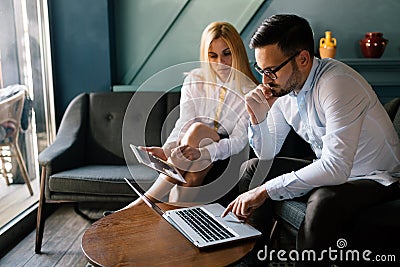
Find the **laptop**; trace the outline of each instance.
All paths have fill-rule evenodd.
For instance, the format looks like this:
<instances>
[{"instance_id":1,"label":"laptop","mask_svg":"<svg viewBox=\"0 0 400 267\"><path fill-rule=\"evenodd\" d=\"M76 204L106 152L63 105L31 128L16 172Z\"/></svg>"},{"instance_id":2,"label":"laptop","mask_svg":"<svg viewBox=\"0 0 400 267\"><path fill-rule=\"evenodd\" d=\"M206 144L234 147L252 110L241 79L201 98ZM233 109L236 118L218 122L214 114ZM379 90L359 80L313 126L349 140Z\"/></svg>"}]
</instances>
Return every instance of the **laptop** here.
<instances>
[{"instance_id":1,"label":"laptop","mask_svg":"<svg viewBox=\"0 0 400 267\"><path fill-rule=\"evenodd\" d=\"M217 203L196 206L165 211L159 207L147 197L145 196L144 191L140 186L135 183L131 183L127 178L124 178L129 185L143 201L182 234L195 246L199 248L207 248L213 246L246 239L253 238L260 236L262 233L250 225L240 220L232 213L230 213L222 219L220 215L224 212L224 207Z\"/></svg>"},{"instance_id":2,"label":"laptop","mask_svg":"<svg viewBox=\"0 0 400 267\"><path fill-rule=\"evenodd\" d=\"M162 159L146 151L141 149L134 145L130 144L130 146L134 154L139 162L151 168L155 169L155 170L175 179L180 182L185 183L186 183L185 179L182 176L178 170L173 164Z\"/></svg>"}]
</instances>

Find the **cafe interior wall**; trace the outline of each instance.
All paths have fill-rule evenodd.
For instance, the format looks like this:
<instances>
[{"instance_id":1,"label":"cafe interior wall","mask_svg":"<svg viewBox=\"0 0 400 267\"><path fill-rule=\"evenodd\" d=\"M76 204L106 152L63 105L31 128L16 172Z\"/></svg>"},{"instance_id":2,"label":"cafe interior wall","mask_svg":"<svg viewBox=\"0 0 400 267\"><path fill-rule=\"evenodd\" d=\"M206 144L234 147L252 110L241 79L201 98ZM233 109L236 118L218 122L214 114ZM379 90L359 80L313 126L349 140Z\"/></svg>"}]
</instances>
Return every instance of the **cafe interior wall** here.
<instances>
[{"instance_id":1,"label":"cafe interior wall","mask_svg":"<svg viewBox=\"0 0 400 267\"><path fill-rule=\"evenodd\" d=\"M320 39L328 29L337 40L337 49L336 58L340 60L360 61L365 64L358 44L366 32L375 31L383 32L384 37L390 41L382 57L373 61L393 64L397 69L400 58L400 18L398 14L400 10L400 2L396 0L373 1L369 0L296 0L252 0L248 1L236 0L145 0L76 0L64 1L50 0L50 16L55 87L57 121L59 121L69 101L80 92L95 91L105 91L134 90L155 73L171 65L189 61L198 60L200 34L205 25L214 20L229 21L238 28L246 45L257 26L268 16L279 13L293 13L305 17L310 23L314 31L316 50ZM400 87L400 80L390 81L390 96L397 94ZM254 52L247 48L250 61L254 61Z\"/></svg>"}]
</instances>

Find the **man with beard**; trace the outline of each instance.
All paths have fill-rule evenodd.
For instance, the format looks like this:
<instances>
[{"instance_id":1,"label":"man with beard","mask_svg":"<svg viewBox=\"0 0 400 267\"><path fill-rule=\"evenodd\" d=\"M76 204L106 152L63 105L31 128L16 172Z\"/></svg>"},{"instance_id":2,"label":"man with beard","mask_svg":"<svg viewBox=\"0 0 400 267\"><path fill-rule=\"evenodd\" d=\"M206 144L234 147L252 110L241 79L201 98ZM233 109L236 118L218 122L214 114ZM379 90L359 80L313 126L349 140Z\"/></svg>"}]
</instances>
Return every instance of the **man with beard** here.
<instances>
[{"instance_id":1,"label":"man with beard","mask_svg":"<svg viewBox=\"0 0 400 267\"><path fill-rule=\"evenodd\" d=\"M231 211L241 219L247 219L259 213L261 209L257 209L263 204L263 214L258 216L272 220L271 202L289 199L296 199L307 203L306 216L298 234L297 248L321 250L331 247L337 248L336 242L339 238L346 237L346 228L357 213L373 205L400 197L398 178L389 175L394 171L398 171L400 159L400 147L397 134L386 112L370 85L360 74L341 62L331 59L319 59L314 56L314 41L311 27L305 19L294 15L274 15L263 22L252 37L249 46L255 50L256 63L254 67L262 76L262 84L246 95L246 108L250 116L249 139L258 159L252 159L244 164L241 187L249 186L251 179L265 179L257 171L269 171L264 183L237 197L227 208L222 216ZM311 146L318 158L313 161L304 161L285 159L273 159L280 150L285 139L291 128ZM269 230L271 222L264 222L264 232ZM273 162L271 168L267 163Z\"/></svg>"}]
</instances>

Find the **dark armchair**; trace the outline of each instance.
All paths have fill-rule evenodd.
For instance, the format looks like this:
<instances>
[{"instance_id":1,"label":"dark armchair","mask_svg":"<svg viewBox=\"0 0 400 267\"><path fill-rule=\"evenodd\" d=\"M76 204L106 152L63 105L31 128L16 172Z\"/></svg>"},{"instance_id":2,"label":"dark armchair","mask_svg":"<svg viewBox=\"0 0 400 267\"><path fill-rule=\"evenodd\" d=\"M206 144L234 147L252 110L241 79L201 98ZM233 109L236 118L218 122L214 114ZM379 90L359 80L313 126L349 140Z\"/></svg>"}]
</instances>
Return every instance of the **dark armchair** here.
<instances>
[{"instance_id":1,"label":"dark armchair","mask_svg":"<svg viewBox=\"0 0 400 267\"><path fill-rule=\"evenodd\" d=\"M157 176L156 172L132 160L133 154L126 154L132 157L127 161L124 156L123 135L123 125L125 112L134 93L125 92L110 92L106 93L84 93L77 96L69 105L64 115L54 143L39 154L39 163L41 167L41 174L40 197L37 220L35 252L40 254L44 227L44 210L47 203L71 201L76 202L91 202L95 201L128 203L133 200L136 196L123 180L124 177L134 177L137 182L150 186ZM141 106L134 109L134 114L127 114L127 118L135 126L127 132L127 142L142 144L141 135L137 133L141 129L146 129L146 145L161 145L161 130L165 119L170 110L179 102L179 93L164 94L152 92L135 93L136 103ZM149 106L153 108L150 114L146 114L146 108L140 108Z\"/></svg>"}]
</instances>

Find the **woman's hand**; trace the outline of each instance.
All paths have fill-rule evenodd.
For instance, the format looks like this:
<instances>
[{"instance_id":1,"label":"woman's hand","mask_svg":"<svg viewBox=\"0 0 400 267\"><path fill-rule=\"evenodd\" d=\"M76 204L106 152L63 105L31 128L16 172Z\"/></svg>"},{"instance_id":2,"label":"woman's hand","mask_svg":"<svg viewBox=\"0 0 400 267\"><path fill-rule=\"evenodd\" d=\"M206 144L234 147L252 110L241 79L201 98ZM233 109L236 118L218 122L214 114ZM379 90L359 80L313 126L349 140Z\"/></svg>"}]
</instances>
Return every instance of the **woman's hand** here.
<instances>
[{"instance_id":1,"label":"woman's hand","mask_svg":"<svg viewBox=\"0 0 400 267\"><path fill-rule=\"evenodd\" d=\"M161 147L147 147L139 146L138 148L142 150L144 150L166 161L167 159L167 157L164 151Z\"/></svg>"},{"instance_id":2,"label":"woman's hand","mask_svg":"<svg viewBox=\"0 0 400 267\"><path fill-rule=\"evenodd\" d=\"M199 148L191 147L187 145L182 145L172 149L171 154L170 161L178 168L182 170L187 171L195 172L200 171L206 168L210 165L210 156L209 151L205 148Z\"/></svg>"},{"instance_id":3,"label":"woman's hand","mask_svg":"<svg viewBox=\"0 0 400 267\"><path fill-rule=\"evenodd\" d=\"M193 161L198 159L201 157L201 153L199 149L197 148L191 147L187 145L181 145L172 150L171 157L172 158L184 159L181 157L183 157L188 160Z\"/></svg>"}]
</instances>

